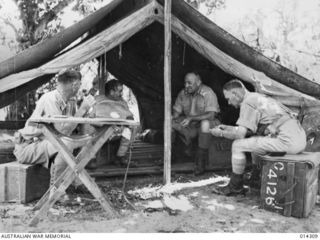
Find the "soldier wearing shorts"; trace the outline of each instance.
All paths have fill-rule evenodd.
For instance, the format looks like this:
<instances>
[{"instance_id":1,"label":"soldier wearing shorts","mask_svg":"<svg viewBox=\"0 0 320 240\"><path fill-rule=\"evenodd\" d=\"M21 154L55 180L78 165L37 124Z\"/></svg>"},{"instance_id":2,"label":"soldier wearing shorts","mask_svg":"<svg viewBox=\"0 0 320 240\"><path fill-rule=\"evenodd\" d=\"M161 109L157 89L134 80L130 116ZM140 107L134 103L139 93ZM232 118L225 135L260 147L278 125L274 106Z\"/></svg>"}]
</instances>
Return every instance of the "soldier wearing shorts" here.
<instances>
[{"instance_id":1,"label":"soldier wearing shorts","mask_svg":"<svg viewBox=\"0 0 320 240\"><path fill-rule=\"evenodd\" d=\"M195 162L195 169L194 171L195 175L199 175L204 172L205 164L205 158L207 157L210 137L209 129L219 124L221 122L217 119L217 115L220 111L220 110L216 95L211 88L203 84L199 75L193 71L185 75L185 87L178 95L173 108L173 120L172 127L185 145L187 150L191 150L191 145L192 139L198 137L198 147Z\"/></svg>"},{"instance_id":2,"label":"soldier wearing shorts","mask_svg":"<svg viewBox=\"0 0 320 240\"><path fill-rule=\"evenodd\" d=\"M39 100L33 113L30 118L61 116L68 116L83 117L93 105L95 101L93 96L89 96L84 98L79 108L76 107L75 98L81 86L81 76L80 72L71 70L63 73L58 76L57 88L54 90L43 94ZM14 153L19 163L28 164L40 164L47 168L52 162L51 171L51 183L55 182L67 167L67 164L64 160L63 156L58 152L56 147L45 138L41 130L35 126L30 125L29 121L27 121L25 127L15 133L15 146ZM55 129L65 135L70 136L77 126L77 124L71 123L56 123L54 125ZM82 147L73 145L69 142L65 142L68 148L73 149L80 147Z\"/></svg>"},{"instance_id":3,"label":"soldier wearing shorts","mask_svg":"<svg viewBox=\"0 0 320 240\"><path fill-rule=\"evenodd\" d=\"M296 154L302 152L306 146L306 135L298 120L294 117L291 111L279 102L272 98L259 93L249 92L240 80L232 80L224 85L223 90L224 95L229 104L241 109L239 118L236 122L237 126L232 126L220 125L210 130L211 135L223 137L230 139L234 139L232 146L232 175L229 184L225 187L218 190L225 195L235 195L243 192L243 176L246 164L246 158L245 153L248 152L252 153L253 171L253 175L259 174L259 156L265 155L270 153L285 154Z\"/></svg>"}]
</instances>

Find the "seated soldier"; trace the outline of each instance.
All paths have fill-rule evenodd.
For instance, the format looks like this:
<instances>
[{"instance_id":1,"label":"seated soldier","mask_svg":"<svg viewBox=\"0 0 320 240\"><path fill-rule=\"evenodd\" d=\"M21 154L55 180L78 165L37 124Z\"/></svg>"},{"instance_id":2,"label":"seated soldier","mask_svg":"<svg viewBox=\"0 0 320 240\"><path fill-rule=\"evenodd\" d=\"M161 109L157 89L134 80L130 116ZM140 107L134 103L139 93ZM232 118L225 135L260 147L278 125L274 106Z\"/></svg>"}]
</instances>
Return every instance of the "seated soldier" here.
<instances>
[{"instance_id":1,"label":"seated soldier","mask_svg":"<svg viewBox=\"0 0 320 240\"><path fill-rule=\"evenodd\" d=\"M113 79L108 81L105 85L105 95L100 95L96 96L96 103L90 113L90 117L105 117L119 119L133 119L133 114L131 113L127 104L122 98L123 88L123 84L117 80ZM126 167L128 163L128 160L126 156L131 144L131 130L127 127L121 127L121 135L113 138L114 141L120 137L120 145L116 155L117 159L117 163L121 166ZM86 126L84 131L87 133L94 131L97 126ZM131 160L130 165L131 167L135 167L136 163ZM91 130L88 129L91 128Z\"/></svg>"},{"instance_id":2,"label":"seated soldier","mask_svg":"<svg viewBox=\"0 0 320 240\"><path fill-rule=\"evenodd\" d=\"M37 103L34 111L30 118L47 117L57 115L68 115L78 117L83 117L93 105L95 101L92 96L84 97L80 107L75 113L74 111L76 108L74 98L76 96L81 85L81 76L80 72L71 70L63 73L58 76L57 88L54 90L43 94ZM62 155L58 153L57 148L50 143L43 135L41 130L34 126L30 126L27 120L25 127L17 132L15 135L15 146L14 153L19 163L30 164L41 164L48 169L49 165L49 160L54 159L51 168L51 183L54 183L66 168L67 164L64 160ZM77 124L69 123L55 123L54 126L57 131L69 136L77 126ZM66 142L67 147L73 149L82 146L70 146L70 144Z\"/></svg>"},{"instance_id":3,"label":"seated soldier","mask_svg":"<svg viewBox=\"0 0 320 240\"><path fill-rule=\"evenodd\" d=\"M265 155L270 153L277 154L296 154L302 152L306 146L306 135L298 120L294 117L290 110L279 102L272 98L259 93L249 92L240 80L232 80L224 85L223 90L224 95L230 105L240 109L240 115L236 124L239 126L232 126L220 125L210 130L212 135L223 137L230 139L235 139L232 145L232 175L229 184L225 187L216 189L213 191L229 196L244 193L243 182L243 175L245 170L246 162L245 152L252 152L253 172L252 180L258 180L260 172L258 165L259 156ZM261 133L261 136L251 136L258 133ZM264 126L261 131L260 126Z\"/></svg>"},{"instance_id":4,"label":"seated soldier","mask_svg":"<svg viewBox=\"0 0 320 240\"><path fill-rule=\"evenodd\" d=\"M177 98L173 107L173 114L172 118L173 120L172 127L177 133L186 146L186 149L190 150L191 146L192 140L198 136L198 147L195 162L195 169L194 171L195 175L203 174L205 169L205 161L208 155L208 151L210 136L209 129L219 124L221 122L217 119L217 115L220 111L216 95L211 88L203 84L198 73L191 72L185 75L185 88L179 93Z\"/></svg>"}]
</instances>

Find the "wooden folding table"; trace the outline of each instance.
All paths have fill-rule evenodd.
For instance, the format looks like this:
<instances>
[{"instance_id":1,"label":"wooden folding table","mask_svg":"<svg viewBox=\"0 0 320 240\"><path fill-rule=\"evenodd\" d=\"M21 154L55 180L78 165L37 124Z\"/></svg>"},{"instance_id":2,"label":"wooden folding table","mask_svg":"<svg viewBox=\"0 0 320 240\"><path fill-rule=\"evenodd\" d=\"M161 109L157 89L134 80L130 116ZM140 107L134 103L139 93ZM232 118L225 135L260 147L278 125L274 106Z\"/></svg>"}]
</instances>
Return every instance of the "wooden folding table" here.
<instances>
[{"instance_id":1,"label":"wooden folding table","mask_svg":"<svg viewBox=\"0 0 320 240\"><path fill-rule=\"evenodd\" d=\"M40 220L63 194L76 177L78 177L98 201L109 216L114 217L118 216L118 213L110 206L110 202L105 197L93 179L89 175L85 169L86 164L93 158L106 141L111 139L115 134L119 134L121 128L118 126L135 126L140 125L136 122L131 120L107 118L82 118L58 116L60 117L46 117L30 119L30 123L41 128L46 139L52 143L57 148L59 152L64 158L68 166L58 179L51 185L49 189L39 201L33 210L39 210L28 225L32 226L36 225ZM85 135L74 137L63 136L63 135L54 129L53 125L55 123L93 124L92 125L100 126L93 135ZM78 145L82 145L81 151L74 158L72 151L64 143L68 141Z\"/></svg>"}]
</instances>

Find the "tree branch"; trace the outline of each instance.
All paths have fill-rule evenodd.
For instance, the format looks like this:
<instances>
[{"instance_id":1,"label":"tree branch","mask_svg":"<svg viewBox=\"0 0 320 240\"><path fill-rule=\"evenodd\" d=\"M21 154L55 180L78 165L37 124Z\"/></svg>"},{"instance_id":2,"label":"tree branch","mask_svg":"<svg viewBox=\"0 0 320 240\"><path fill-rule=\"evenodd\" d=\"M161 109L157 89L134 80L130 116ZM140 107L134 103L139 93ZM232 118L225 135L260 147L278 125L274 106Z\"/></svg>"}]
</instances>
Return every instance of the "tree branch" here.
<instances>
[{"instance_id":1,"label":"tree branch","mask_svg":"<svg viewBox=\"0 0 320 240\"><path fill-rule=\"evenodd\" d=\"M20 34L19 36L19 31L16 27L16 26L6 19L2 17L0 17L0 21L1 20L7 25L11 27L15 33L17 41L19 41L21 38Z\"/></svg>"},{"instance_id":2,"label":"tree branch","mask_svg":"<svg viewBox=\"0 0 320 240\"><path fill-rule=\"evenodd\" d=\"M72 0L67 0L59 2L54 8L53 8L47 12L39 19L38 23L34 32L35 39L40 40L42 39L44 30L45 30L49 22L50 22L56 18L58 14L72 2L74 1Z\"/></svg>"},{"instance_id":3,"label":"tree branch","mask_svg":"<svg viewBox=\"0 0 320 240\"><path fill-rule=\"evenodd\" d=\"M59 13L70 4L74 0L65 0L60 2L59 2L54 8L44 14L39 21L39 26L44 25L45 25L57 17L58 13Z\"/></svg>"},{"instance_id":4,"label":"tree branch","mask_svg":"<svg viewBox=\"0 0 320 240\"><path fill-rule=\"evenodd\" d=\"M300 53L302 53L308 55L313 56L317 58L320 58L320 55L316 54L314 54L301 50L293 49L296 51Z\"/></svg>"}]
</instances>

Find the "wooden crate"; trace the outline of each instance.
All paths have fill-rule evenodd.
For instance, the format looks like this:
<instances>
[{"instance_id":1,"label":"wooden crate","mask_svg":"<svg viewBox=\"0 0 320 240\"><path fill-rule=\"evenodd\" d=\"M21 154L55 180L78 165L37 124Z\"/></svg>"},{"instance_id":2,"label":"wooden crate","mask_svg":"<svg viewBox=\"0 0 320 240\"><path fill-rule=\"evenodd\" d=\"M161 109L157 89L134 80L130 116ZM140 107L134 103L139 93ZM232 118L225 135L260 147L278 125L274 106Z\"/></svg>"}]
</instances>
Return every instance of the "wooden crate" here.
<instances>
[{"instance_id":1,"label":"wooden crate","mask_svg":"<svg viewBox=\"0 0 320 240\"><path fill-rule=\"evenodd\" d=\"M139 164L153 164L155 161L160 162L163 158L163 144L153 144L141 141L142 140L135 140L131 148L131 159ZM116 140L118 141L113 141L105 143L103 147L100 150L97 155L97 165L100 166L106 165L116 161L116 154L119 147L120 140ZM128 151L126 157L129 158L130 156L130 151Z\"/></svg>"},{"instance_id":2,"label":"wooden crate","mask_svg":"<svg viewBox=\"0 0 320 240\"><path fill-rule=\"evenodd\" d=\"M215 137L211 136L210 142L208 154L209 154L208 159L208 163L206 167L207 171L208 170L231 169L232 166L231 161L231 152L232 142L234 141L225 138Z\"/></svg>"},{"instance_id":3,"label":"wooden crate","mask_svg":"<svg viewBox=\"0 0 320 240\"><path fill-rule=\"evenodd\" d=\"M261 193L261 204L262 208L282 214L285 216L292 216L300 218L307 217L310 213L316 202L316 198L318 189L318 175L319 169L320 153L316 152L306 152L296 155L286 155L282 157L264 157L262 172Z\"/></svg>"},{"instance_id":4,"label":"wooden crate","mask_svg":"<svg viewBox=\"0 0 320 240\"><path fill-rule=\"evenodd\" d=\"M11 162L16 160L15 156L13 154L14 147L14 143L0 142L0 164L5 163Z\"/></svg>"},{"instance_id":5,"label":"wooden crate","mask_svg":"<svg viewBox=\"0 0 320 240\"><path fill-rule=\"evenodd\" d=\"M131 153L131 159L137 162L142 163L152 163L155 161L159 161L163 160L163 144L154 144L146 142L144 142L140 140L135 140L133 143ZM127 157L129 157L131 152L127 152Z\"/></svg>"},{"instance_id":6,"label":"wooden crate","mask_svg":"<svg viewBox=\"0 0 320 240\"><path fill-rule=\"evenodd\" d=\"M32 165L20 164L17 162L9 162L11 163L0 164L0 202L13 202L26 203L39 198L46 192L49 187L50 178L50 174L49 170L39 165Z\"/></svg>"}]
</instances>

